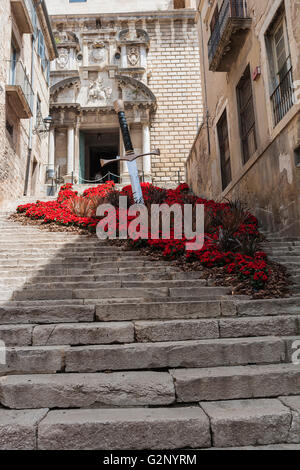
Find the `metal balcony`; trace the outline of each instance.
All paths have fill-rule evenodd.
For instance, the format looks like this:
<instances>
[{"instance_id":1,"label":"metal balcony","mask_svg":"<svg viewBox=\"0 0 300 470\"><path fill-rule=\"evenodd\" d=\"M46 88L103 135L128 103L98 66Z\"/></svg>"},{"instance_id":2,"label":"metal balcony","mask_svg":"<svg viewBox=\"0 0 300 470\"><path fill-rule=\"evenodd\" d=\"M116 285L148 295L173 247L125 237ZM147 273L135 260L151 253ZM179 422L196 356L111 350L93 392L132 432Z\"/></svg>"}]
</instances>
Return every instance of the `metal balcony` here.
<instances>
[{"instance_id":1,"label":"metal balcony","mask_svg":"<svg viewBox=\"0 0 300 470\"><path fill-rule=\"evenodd\" d=\"M208 45L209 68L211 71L228 72L234 63L243 44L248 31L251 27L252 21L248 14L246 0L224 0L218 15L218 19L211 35Z\"/></svg>"},{"instance_id":2,"label":"metal balcony","mask_svg":"<svg viewBox=\"0 0 300 470\"><path fill-rule=\"evenodd\" d=\"M24 119L29 118L33 116L33 102L34 94L29 80L23 65L20 61L12 61L7 61L8 73L8 77L6 87L6 95L10 104L14 110L16 114L20 119Z\"/></svg>"}]
</instances>

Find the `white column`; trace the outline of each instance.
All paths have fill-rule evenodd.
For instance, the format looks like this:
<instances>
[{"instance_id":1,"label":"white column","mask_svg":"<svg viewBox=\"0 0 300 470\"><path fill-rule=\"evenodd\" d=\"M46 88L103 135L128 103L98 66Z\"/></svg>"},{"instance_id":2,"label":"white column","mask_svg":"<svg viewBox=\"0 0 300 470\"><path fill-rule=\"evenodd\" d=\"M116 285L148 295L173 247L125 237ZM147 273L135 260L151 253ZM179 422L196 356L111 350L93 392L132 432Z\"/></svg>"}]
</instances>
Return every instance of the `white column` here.
<instances>
[{"instance_id":1,"label":"white column","mask_svg":"<svg viewBox=\"0 0 300 470\"><path fill-rule=\"evenodd\" d=\"M147 66L147 55L146 48L145 46L141 46L141 51L140 49L141 57L141 67L145 68L146 70Z\"/></svg>"},{"instance_id":2,"label":"white column","mask_svg":"<svg viewBox=\"0 0 300 470\"><path fill-rule=\"evenodd\" d=\"M121 161L120 164L120 180L121 184L125 185L130 184L130 176L128 171L127 162L123 161ZM123 142L122 133L120 129L120 157L123 157L125 154L124 144Z\"/></svg>"},{"instance_id":3,"label":"white column","mask_svg":"<svg viewBox=\"0 0 300 470\"><path fill-rule=\"evenodd\" d=\"M123 68L127 68L127 49L126 45L122 45L121 48L121 67Z\"/></svg>"},{"instance_id":4,"label":"white column","mask_svg":"<svg viewBox=\"0 0 300 470\"><path fill-rule=\"evenodd\" d=\"M151 149L150 140L150 132L149 125L147 124L143 124L143 154L148 153L150 153ZM151 157L152 156L148 155L143 157L143 169L146 181L150 181L148 180L151 179Z\"/></svg>"},{"instance_id":5,"label":"white column","mask_svg":"<svg viewBox=\"0 0 300 470\"><path fill-rule=\"evenodd\" d=\"M83 43L83 66L88 66L89 62L89 57L88 57L89 55L88 44L85 40Z\"/></svg>"},{"instance_id":6,"label":"white column","mask_svg":"<svg viewBox=\"0 0 300 470\"><path fill-rule=\"evenodd\" d=\"M55 165L55 130L53 127L50 131L49 136L49 144L48 161L48 165L49 169L54 169Z\"/></svg>"},{"instance_id":7,"label":"white column","mask_svg":"<svg viewBox=\"0 0 300 470\"><path fill-rule=\"evenodd\" d=\"M73 127L69 127L68 130L68 144L67 163L67 175L71 175L71 174L74 170L74 129Z\"/></svg>"}]
</instances>

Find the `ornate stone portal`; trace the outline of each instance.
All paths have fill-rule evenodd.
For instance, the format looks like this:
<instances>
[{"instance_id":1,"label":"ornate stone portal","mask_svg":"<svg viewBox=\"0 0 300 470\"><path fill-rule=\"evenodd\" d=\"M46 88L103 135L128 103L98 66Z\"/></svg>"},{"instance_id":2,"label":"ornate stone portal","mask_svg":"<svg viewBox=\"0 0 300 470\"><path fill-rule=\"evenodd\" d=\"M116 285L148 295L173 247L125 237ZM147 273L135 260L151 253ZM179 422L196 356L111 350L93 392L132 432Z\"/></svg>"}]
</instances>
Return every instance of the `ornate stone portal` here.
<instances>
[{"instance_id":1,"label":"ornate stone portal","mask_svg":"<svg viewBox=\"0 0 300 470\"><path fill-rule=\"evenodd\" d=\"M60 172L66 182L71 180L81 183L99 182L104 177L107 167L102 172L100 159L111 159L124 153L122 141L119 137L118 122L113 107L113 102L119 98L124 100L135 148L138 153L147 153L150 148L150 126L152 117L156 110L156 98L147 85L147 54L150 42L147 32L142 29L136 29L134 23L129 23L129 28L123 29L113 22L97 30L84 27L79 22L71 25L67 21L63 24L58 24L55 33L60 55L51 68L51 114L53 118L53 126L50 133L49 168L60 166ZM116 182L127 183L129 180L126 163L117 161L108 171ZM151 181L151 163L150 156L145 156L144 161L138 164L145 181Z\"/></svg>"}]
</instances>

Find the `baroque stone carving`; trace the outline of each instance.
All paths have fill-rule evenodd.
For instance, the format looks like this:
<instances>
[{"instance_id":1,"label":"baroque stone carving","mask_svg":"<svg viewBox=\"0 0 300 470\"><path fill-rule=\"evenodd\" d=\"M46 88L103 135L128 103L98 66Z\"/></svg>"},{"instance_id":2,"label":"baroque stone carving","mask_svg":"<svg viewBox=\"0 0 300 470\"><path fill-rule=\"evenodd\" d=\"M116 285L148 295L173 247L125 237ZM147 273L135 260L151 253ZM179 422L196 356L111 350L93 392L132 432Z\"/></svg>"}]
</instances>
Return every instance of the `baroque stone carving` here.
<instances>
[{"instance_id":1,"label":"baroque stone carving","mask_svg":"<svg viewBox=\"0 0 300 470\"><path fill-rule=\"evenodd\" d=\"M107 102L111 97L113 91L112 88L104 86L103 81L99 76L95 81L90 81L89 89L88 90L88 102L92 101L93 102L99 102L103 104L106 104Z\"/></svg>"},{"instance_id":2,"label":"baroque stone carving","mask_svg":"<svg viewBox=\"0 0 300 470\"><path fill-rule=\"evenodd\" d=\"M59 68L63 69L66 68L67 65L69 60L69 54L67 49L61 49L59 55L59 56L56 60L56 62Z\"/></svg>"},{"instance_id":3,"label":"baroque stone carving","mask_svg":"<svg viewBox=\"0 0 300 470\"><path fill-rule=\"evenodd\" d=\"M135 66L139 63L140 57L140 52L139 48L135 46L132 46L127 49L127 53L128 63L129 61L130 65Z\"/></svg>"}]
</instances>

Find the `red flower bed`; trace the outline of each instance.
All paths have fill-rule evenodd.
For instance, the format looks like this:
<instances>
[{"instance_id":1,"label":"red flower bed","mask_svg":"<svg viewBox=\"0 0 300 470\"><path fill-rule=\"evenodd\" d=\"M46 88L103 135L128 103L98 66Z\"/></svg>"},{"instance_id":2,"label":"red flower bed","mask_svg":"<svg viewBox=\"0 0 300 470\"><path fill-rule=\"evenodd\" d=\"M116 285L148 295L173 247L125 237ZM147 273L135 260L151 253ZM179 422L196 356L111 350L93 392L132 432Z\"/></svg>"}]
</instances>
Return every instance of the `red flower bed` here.
<instances>
[{"instance_id":1,"label":"red flower bed","mask_svg":"<svg viewBox=\"0 0 300 470\"><path fill-rule=\"evenodd\" d=\"M188 262L198 261L207 268L224 267L226 273L237 276L241 280L251 280L252 286L256 289L262 289L270 277L266 254L258 250L258 246L254 241L259 238L258 221L254 216L229 203L218 203L200 198L190 194L188 185L182 184L175 190L167 190L156 187L148 183L142 183L142 189L145 203L148 208L154 203L163 203L168 205L179 204L184 211L184 204L192 204L194 208L199 204L204 204L206 217L209 221L205 228L204 244L201 250L193 251L186 250L186 242L192 242L183 236L180 240L174 238L174 227L171 227L170 239L151 239L150 226L148 230L148 237L145 241L138 235L131 243L137 248L147 246L153 250L157 250L167 259L175 259L182 256ZM17 212L23 213L28 217L34 219L41 219L45 223L53 222L63 225L73 225L94 231L100 219L95 216L91 217L79 217L72 213L68 206L68 200L78 197L77 193L72 190L72 185L68 184L61 188L57 201L45 202L38 201L34 204L29 204L17 207ZM115 190L113 181L88 189L83 194L83 198L91 198L95 196L108 197L111 191ZM118 206L116 206L117 221L117 231L128 227L130 222L135 217L130 217L125 228ZM129 205L132 203L133 199L131 186L126 186L118 195L127 196ZM140 233L145 233L145 227L140 227Z\"/></svg>"}]
</instances>

